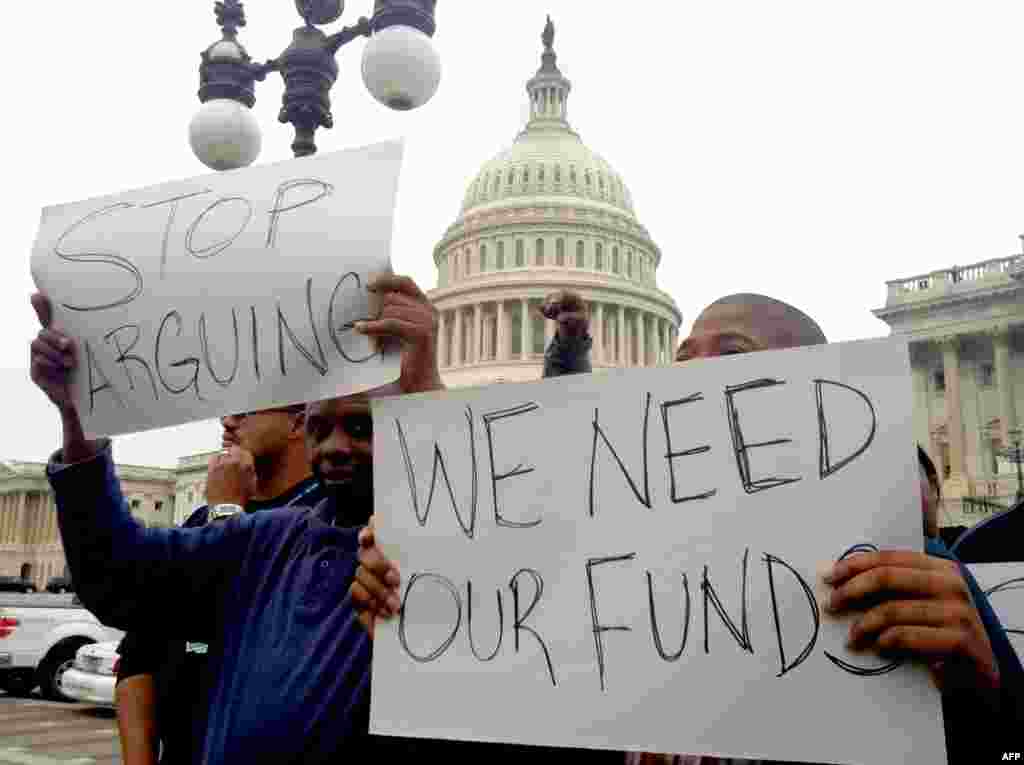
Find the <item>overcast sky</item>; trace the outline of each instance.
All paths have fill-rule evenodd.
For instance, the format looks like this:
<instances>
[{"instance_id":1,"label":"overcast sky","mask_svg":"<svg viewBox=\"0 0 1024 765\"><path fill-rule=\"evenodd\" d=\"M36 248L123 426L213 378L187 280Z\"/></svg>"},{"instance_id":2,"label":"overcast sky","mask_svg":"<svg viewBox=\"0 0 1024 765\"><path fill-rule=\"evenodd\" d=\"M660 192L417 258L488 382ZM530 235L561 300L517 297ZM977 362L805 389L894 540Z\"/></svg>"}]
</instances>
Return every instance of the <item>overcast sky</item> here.
<instances>
[{"instance_id":1,"label":"overcast sky","mask_svg":"<svg viewBox=\"0 0 1024 765\"><path fill-rule=\"evenodd\" d=\"M1012 254L1024 225L1024 3L1016 1L867 0L848 4L812 0L596 3L582 0L440 0L435 41L444 62L441 88L432 102L414 113L392 113L367 94L360 77L361 39L340 52L340 78L333 91L335 129L316 134L322 152L403 136L407 141L393 248L394 267L429 288L436 282L431 249L457 214L466 187L481 165L514 139L526 109L524 84L538 67L545 13L554 19L559 68L571 79L570 120L585 142L618 169L632 191L638 216L663 251L657 282L675 298L684 314L684 333L700 307L726 292L759 291L790 301L818 319L832 341L886 335L886 326L868 312L885 302L885 280ZM8 267L0 285L2 384L6 408L0 459L43 459L56 444L57 419L27 376L28 344L37 327L30 305L29 258L42 207L205 173L188 146L187 125L197 108L199 52L220 36L207 0L140 5L136 0L105 0L92 3L15 3L7 42L3 143L6 155L3 201ZM218 446L216 423L204 423L117 439L118 461L171 466L180 455ZM299 20L291 0L250 0L240 40L257 61L279 56ZM256 113L264 134L261 164L290 157L291 127L276 122L283 83L275 73L257 91ZM349 0L342 24L371 12L372 0Z\"/></svg>"}]
</instances>

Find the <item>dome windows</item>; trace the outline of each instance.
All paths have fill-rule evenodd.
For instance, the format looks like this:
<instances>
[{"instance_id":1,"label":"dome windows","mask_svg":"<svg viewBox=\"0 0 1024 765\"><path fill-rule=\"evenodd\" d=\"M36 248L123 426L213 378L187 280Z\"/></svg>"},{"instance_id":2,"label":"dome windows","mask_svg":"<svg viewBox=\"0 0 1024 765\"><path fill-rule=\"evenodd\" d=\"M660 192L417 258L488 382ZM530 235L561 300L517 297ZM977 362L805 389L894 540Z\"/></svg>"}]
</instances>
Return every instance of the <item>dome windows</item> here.
<instances>
[{"instance_id":1,"label":"dome windows","mask_svg":"<svg viewBox=\"0 0 1024 765\"><path fill-rule=\"evenodd\" d=\"M520 239L516 241L515 256L515 266L522 269L525 265L524 246L524 241Z\"/></svg>"},{"instance_id":2,"label":"dome windows","mask_svg":"<svg viewBox=\"0 0 1024 765\"><path fill-rule=\"evenodd\" d=\"M537 238L535 245L535 266L544 266L544 240L541 238Z\"/></svg>"},{"instance_id":3,"label":"dome windows","mask_svg":"<svg viewBox=\"0 0 1024 765\"><path fill-rule=\"evenodd\" d=\"M507 180L508 185L510 186L514 183L514 179L515 175L514 171L511 167L508 171Z\"/></svg>"},{"instance_id":4,"label":"dome windows","mask_svg":"<svg viewBox=\"0 0 1024 765\"><path fill-rule=\"evenodd\" d=\"M565 243L564 239L560 238L556 241L556 265L560 267L565 267Z\"/></svg>"},{"instance_id":5,"label":"dome windows","mask_svg":"<svg viewBox=\"0 0 1024 765\"><path fill-rule=\"evenodd\" d=\"M580 269L585 268L585 254L584 243L582 240L578 240L576 246L576 267Z\"/></svg>"},{"instance_id":6,"label":"dome windows","mask_svg":"<svg viewBox=\"0 0 1024 765\"><path fill-rule=\"evenodd\" d=\"M497 247L496 262L496 270L505 270L505 262L504 241L498 241L496 247Z\"/></svg>"},{"instance_id":7,"label":"dome windows","mask_svg":"<svg viewBox=\"0 0 1024 765\"><path fill-rule=\"evenodd\" d=\"M487 244L481 244L480 248L479 257L479 272L482 273L486 272L488 270L487 255Z\"/></svg>"},{"instance_id":8,"label":"dome windows","mask_svg":"<svg viewBox=\"0 0 1024 765\"><path fill-rule=\"evenodd\" d=\"M570 182L574 187L577 182L577 175L575 166L570 166Z\"/></svg>"},{"instance_id":9,"label":"dome windows","mask_svg":"<svg viewBox=\"0 0 1024 765\"><path fill-rule=\"evenodd\" d=\"M595 257L595 270L600 271L604 271L604 261L603 244L599 242L596 244Z\"/></svg>"},{"instance_id":10,"label":"dome windows","mask_svg":"<svg viewBox=\"0 0 1024 765\"><path fill-rule=\"evenodd\" d=\"M543 185L545 181L545 169L543 165L539 165L538 174L539 184Z\"/></svg>"},{"instance_id":11,"label":"dome windows","mask_svg":"<svg viewBox=\"0 0 1024 765\"><path fill-rule=\"evenodd\" d=\"M556 164L554 168L554 180L556 184L561 184L561 175L560 166Z\"/></svg>"},{"instance_id":12,"label":"dome windows","mask_svg":"<svg viewBox=\"0 0 1024 765\"><path fill-rule=\"evenodd\" d=\"M619 250L618 246L614 246L612 253L612 272L616 274L620 274L620 263Z\"/></svg>"}]
</instances>

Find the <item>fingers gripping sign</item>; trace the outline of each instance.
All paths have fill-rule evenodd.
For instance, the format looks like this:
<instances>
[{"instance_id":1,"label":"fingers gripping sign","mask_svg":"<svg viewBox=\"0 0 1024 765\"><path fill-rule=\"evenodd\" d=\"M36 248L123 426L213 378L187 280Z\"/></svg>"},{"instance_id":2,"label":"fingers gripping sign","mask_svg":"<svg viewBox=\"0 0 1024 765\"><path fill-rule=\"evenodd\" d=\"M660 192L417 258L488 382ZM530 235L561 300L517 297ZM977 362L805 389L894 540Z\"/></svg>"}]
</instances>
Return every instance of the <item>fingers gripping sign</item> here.
<instances>
[{"instance_id":1,"label":"fingers gripping sign","mask_svg":"<svg viewBox=\"0 0 1024 765\"><path fill-rule=\"evenodd\" d=\"M436 350L439 321L437 310L411 277L383 273L368 282L367 289L377 298L380 312L376 319L357 322L354 328L360 333L383 342L388 338L396 338L402 345L402 365L401 382L403 391L407 393L442 389Z\"/></svg>"},{"instance_id":2,"label":"fingers gripping sign","mask_svg":"<svg viewBox=\"0 0 1024 765\"><path fill-rule=\"evenodd\" d=\"M36 293L31 296L31 303L37 315L41 328L30 347L30 376L34 383L43 391L60 411L70 411L74 409L73 397L71 391L71 379L77 366L77 353L75 344L72 338L52 328L52 309L48 297L41 293Z\"/></svg>"},{"instance_id":3,"label":"fingers gripping sign","mask_svg":"<svg viewBox=\"0 0 1024 765\"><path fill-rule=\"evenodd\" d=\"M987 691L999 688L999 671L993 651L958 564L952 561L913 551L887 550L860 553L839 561L823 579L833 588L826 605L827 610L837 614L853 610L863 610L863 614L851 625L848 642L851 648L874 649L882 653L914 657L929 662L940 688L963 685Z\"/></svg>"},{"instance_id":4,"label":"fingers gripping sign","mask_svg":"<svg viewBox=\"0 0 1024 765\"><path fill-rule=\"evenodd\" d=\"M372 516L369 525L359 533L359 564L350 589L353 605L357 610L359 619L372 638L374 634L375 622L377 618L390 618L396 615L401 607L398 592L401 580L398 565L385 556L376 541Z\"/></svg>"}]
</instances>

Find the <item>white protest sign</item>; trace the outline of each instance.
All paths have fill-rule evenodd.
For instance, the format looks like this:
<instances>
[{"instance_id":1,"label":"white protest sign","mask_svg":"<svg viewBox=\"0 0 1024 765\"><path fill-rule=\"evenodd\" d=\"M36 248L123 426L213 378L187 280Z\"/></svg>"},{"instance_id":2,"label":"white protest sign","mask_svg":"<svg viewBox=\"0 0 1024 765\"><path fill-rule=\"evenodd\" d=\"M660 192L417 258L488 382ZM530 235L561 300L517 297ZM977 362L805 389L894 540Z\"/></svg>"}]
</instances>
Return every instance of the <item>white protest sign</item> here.
<instances>
[{"instance_id":1,"label":"white protest sign","mask_svg":"<svg viewBox=\"0 0 1024 765\"><path fill-rule=\"evenodd\" d=\"M402 146L390 143L212 175L45 209L32 257L32 273L38 287L49 296L55 313L54 325L76 339L80 355L74 395L87 432L96 436L122 433L345 394L391 382L399 376L398 353L377 353L369 340L352 331L351 322L367 317L371 309L365 285L369 275L390 270L390 242Z\"/></svg>"},{"instance_id":2,"label":"white protest sign","mask_svg":"<svg viewBox=\"0 0 1024 765\"><path fill-rule=\"evenodd\" d=\"M729 357L665 368L576 375L534 383L504 385L374 401L375 518L385 553L400 563L403 576L401 617L378 625L373 659L371 731L383 734L612 749L879 765L945 761L940 700L922 665L895 664L844 649L849 625L820 611L815 593L819 570L857 544L924 549L907 348L905 342L886 340Z\"/></svg>"},{"instance_id":3,"label":"white protest sign","mask_svg":"<svg viewBox=\"0 0 1024 765\"><path fill-rule=\"evenodd\" d=\"M989 602L1005 631L1008 639L1019 657L1024 655L1024 562L970 564L968 567L983 592L987 595Z\"/></svg>"}]
</instances>

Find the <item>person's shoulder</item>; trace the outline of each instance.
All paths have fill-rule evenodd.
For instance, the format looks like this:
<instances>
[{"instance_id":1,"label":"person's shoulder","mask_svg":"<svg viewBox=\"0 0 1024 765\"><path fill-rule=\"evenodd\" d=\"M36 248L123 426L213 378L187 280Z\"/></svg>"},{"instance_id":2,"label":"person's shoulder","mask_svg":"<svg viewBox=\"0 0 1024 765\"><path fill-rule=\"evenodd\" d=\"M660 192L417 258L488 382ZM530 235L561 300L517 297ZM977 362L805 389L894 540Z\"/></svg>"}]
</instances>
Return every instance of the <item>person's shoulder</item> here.
<instances>
[{"instance_id":1,"label":"person's shoulder","mask_svg":"<svg viewBox=\"0 0 1024 765\"><path fill-rule=\"evenodd\" d=\"M272 529L276 534L288 528L304 529L315 523L320 522L311 507L301 506L283 506L265 510L258 513L246 513L243 520L251 523L257 531L264 529Z\"/></svg>"}]
</instances>

